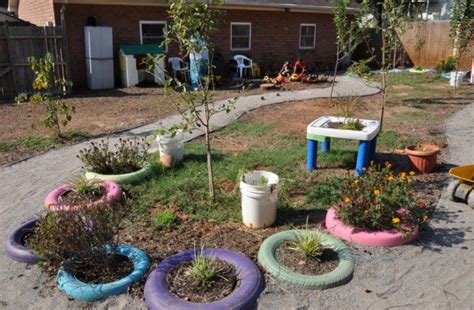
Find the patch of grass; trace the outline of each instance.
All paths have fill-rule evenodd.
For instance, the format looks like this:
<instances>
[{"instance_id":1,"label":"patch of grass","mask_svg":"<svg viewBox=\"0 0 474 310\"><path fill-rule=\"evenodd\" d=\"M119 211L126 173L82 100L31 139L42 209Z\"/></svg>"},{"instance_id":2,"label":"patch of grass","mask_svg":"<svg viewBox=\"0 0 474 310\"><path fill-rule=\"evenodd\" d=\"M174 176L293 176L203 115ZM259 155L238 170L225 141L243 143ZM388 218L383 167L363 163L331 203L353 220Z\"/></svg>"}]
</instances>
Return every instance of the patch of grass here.
<instances>
[{"instance_id":1,"label":"patch of grass","mask_svg":"<svg viewBox=\"0 0 474 310\"><path fill-rule=\"evenodd\" d=\"M175 224L177 219L175 214L174 213L170 211L165 210L159 212L152 217L151 216L150 222L151 226L157 230L164 230L171 229L174 225Z\"/></svg>"},{"instance_id":2,"label":"patch of grass","mask_svg":"<svg viewBox=\"0 0 474 310\"><path fill-rule=\"evenodd\" d=\"M270 124L266 124L260 123L238 120L231 123L221 131L224 133L236 133L244 135L258 136L262 136L268 134L268 132L274 129L274 125Z\"/></svg>"},{"instance_id":3,"label":"patch of grass","mask_svg":"<svg viewBox=\"0 0 474 310\"><path fill-rule=\"evenodd\" d=\"M19 150L19 149L36 151L45 150L53 148L62 144L54 138L49 136L28 136L14 139L15 140L0 141L0 152L5 152ZM75 131L71 130L64 133L64 142L76 142L90 137L90 135L84 132L80 131Z\"/></svg>"},{"instance_id":4,"label":"patch of grass","mask_svg":"<svg viewBox=\"0 0 474 310\"><path fill-rule=\"evenodd\" d=\"M420 142L418 137L413 136L409 136L401 135L397 132L393 131L382 131L379 135L377 141L377 145L387 150L401 149L405 149L405 146Z\"/></svg>"},{"instance_id":5,"label":"patch of grass","mask_svg":"<svg viewBox=\"0 0 474 310\"><path fill-rule=\"evenodd\" d=\"M318 182L312 186L310 191L306 197L307 203L313 205L317 209L326 210L333 206L337 202L339 198L339 189L341 188L341 184L340 180L336 177L330 177L324 181Z\"/></svg>"}]
</instances>

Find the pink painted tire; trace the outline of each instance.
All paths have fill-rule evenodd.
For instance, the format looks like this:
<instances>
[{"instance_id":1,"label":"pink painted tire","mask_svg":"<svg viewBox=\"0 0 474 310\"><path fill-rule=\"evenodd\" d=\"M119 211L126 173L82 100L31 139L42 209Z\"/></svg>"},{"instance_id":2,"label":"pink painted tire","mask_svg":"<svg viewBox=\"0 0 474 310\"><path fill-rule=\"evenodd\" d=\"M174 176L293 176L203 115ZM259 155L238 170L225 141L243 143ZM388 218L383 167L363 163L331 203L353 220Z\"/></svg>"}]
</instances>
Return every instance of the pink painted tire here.
<instances>
[{"instance_id":1,"label":"pink painted tire","mask_svg":"<svg viewBox=\"0 0 474 310\"><path fill-rule=\"evenodd\" d=\"M351 242L361 244L372 246L391 247L398 246L410 242L418 236L418 226L413 232L413 233L405 237L399 232L395 230L383 231L376 231L360 229L348 226L338 219L337 218L336 210L334 208L330 208L326 215L325 224L328 231L332 234L338 237Z\"/></svg>"},{"instance_id":2,"label":"pink painted tire","mask_svg":"<svg viewBox=\"0 0 474 310\"><path fill-rule=\"evenodd\" d=\"M48 194L45 200L44 204L46 209L50 211L56 212L61 211L73 211L77 210L82 206L60 206L59 202L59 198L64 194L72 189L72 185L66 184L57 188ZM106 191L105 197L86 206L87 207L93 207L102 203L107 202L118 201L123 198L123 193L120 187L117 183L110 181L104 181L100 184L105 187Z\"/></svg>"}]
</instances>

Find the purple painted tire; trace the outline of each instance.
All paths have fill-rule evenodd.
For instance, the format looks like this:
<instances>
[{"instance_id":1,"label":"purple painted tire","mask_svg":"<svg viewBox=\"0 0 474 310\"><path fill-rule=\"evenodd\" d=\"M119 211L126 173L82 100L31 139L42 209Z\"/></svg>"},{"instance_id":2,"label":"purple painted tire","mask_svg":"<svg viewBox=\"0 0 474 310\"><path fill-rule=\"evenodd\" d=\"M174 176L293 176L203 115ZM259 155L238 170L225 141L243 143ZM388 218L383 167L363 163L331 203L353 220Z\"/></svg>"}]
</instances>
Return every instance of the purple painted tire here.
<instances>
[{"instance_id":1,"label":"purple painted tire","mask_svg":"<svg viewBox=\"0 0 474 310\"><path fill-rule=\"evenodd\" d=\"M72 189L72 185L66 184L57 188L48 194L45 200L44 204L46 208L50 211L56 212L61 211L73 211L77 210L82 206L70 206L60 205L59 202L60 197ZM123 195L122 191L120 187L117 183L110 181L104 181L100 184L105 188L106 192L105 197L86 206L87 207L93 207L102 203L107 202L118 201L122 199Z\"/></svg>"},{"instance_id":2,"label":"purple painted tire","mask_svg":"<svg viewBox=\"0 0 474 310\"><path fill-rule=\"evenodd\" d=\"M412 233L407 236L403 236L399 231L395 230L379 231L375 231L364 229L358 229L347 225L337 218L337 213L334 208L330 208L327 212L325 220L325 224L328 231L332 234L340 238L352 242L372 246L391 247L403 245L415 239L418 235L418 227L415 228Z\"/></svg>"},{"instance_id":3,"label":"purple painted tire","mask_svg":"<svg viewBox=\"0 0 474 310\"><path fill-rule=\"evenodd\" d=\"M225 261L233 266L237 273L241 284L231 294L220 300L210 303L198 303L188 302L177 297L169 291L166 279L166 275L178 265L185 262L193 260L194 255L194 249L179 253L164 260L158 266L149 276L146 282L144 292L146 303L151 310L168 309L217 310L224 309L254 309L257 300L264 287L264 279L258 267L248 258L238 253L223 249L217 248L209 248L203 250L203 254L207 257L213 257L217 259Z\"/></svg>"},{"instance_id":4,"label":"purple painted tire","mask_svg":"<svg viewBox=\"0 0 474 310\"><path fill-rule=\"evenodd\" d=\"M33 253L22 244L22 239L27 233L32 231L37 225L37 219L31 219L22 224L9 235L6 241L4 249L7 256L12 259L19 262L34 264L39 262L41 259Z\"/></svg>"}]
</instances>

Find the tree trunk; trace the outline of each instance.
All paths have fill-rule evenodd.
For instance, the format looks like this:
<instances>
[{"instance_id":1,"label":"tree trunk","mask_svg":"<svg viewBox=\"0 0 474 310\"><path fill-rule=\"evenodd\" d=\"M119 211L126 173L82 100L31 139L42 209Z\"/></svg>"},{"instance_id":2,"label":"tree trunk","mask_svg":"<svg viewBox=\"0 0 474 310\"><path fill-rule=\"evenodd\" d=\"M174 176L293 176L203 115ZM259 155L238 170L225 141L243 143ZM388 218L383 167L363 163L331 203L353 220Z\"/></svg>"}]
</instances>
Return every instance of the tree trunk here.
<instances>
[{"instance_id":1,"label":"tree trunk","mask_svg":"<svg viewBox=\"0 0 474 310\"><path fill-rule=\"evenodd\" d=\"M340 53L339 44L337 47L337 53L335 66L333 75L333 79L331 84L330 99L331 105L333 102L333 94L336 81L335 82L338 68L338 66L340 59Z\"/></svg>"},{"instance_id":2,"label":"tree trunk","mask_svg":"<svg viewBox=\"0 0 474 310\"><path fill-rule=\"evenodd\" d=\"M208 173L209 193L210 197L213 203L215 199L215 193L214 182L212 164L212 158L211 147L210 136L209 111L207 105L204 106L205 112L205 114L206 124L204 124L205 130L205 139L206 147L207 165Z\"/></svg>"}]
</instances>

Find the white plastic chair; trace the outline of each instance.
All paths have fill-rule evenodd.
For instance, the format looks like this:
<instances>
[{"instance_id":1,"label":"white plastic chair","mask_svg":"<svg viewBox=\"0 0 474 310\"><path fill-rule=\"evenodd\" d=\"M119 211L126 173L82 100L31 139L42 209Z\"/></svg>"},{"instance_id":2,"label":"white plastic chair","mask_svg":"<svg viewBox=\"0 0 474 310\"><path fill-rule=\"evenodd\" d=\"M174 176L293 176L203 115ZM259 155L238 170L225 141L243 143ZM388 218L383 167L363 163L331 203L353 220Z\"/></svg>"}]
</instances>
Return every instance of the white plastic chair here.
<instances>
[{"instance_id":1,"label":"white plastic chair","mask_svg":"<svg viewBox=\"0 0 474 310\"><path fill-rule=\"evenodd\" d=\"M239 70L239 77L242 78L244 73L244 70L251 69L252 75L252 77L254 73L253 70L253 60L243 55L236 55L235 54L234 59L237 63L237 67Z\"/></svg>"},{"instance_id":2,"label":"white plastic chair","mask_svg":"<svg viewBox=\"0 0 474 310\"><path fill-rule=\"evenodd\" d=\"M184 75L187 82L187 76L189 69L188 64L182 59L178 57L170 57L168 60L168 62L171 66L173 72L173 76L176 80L176 77L178 72L182 72Z\"/></svg>"}]
</instances>

